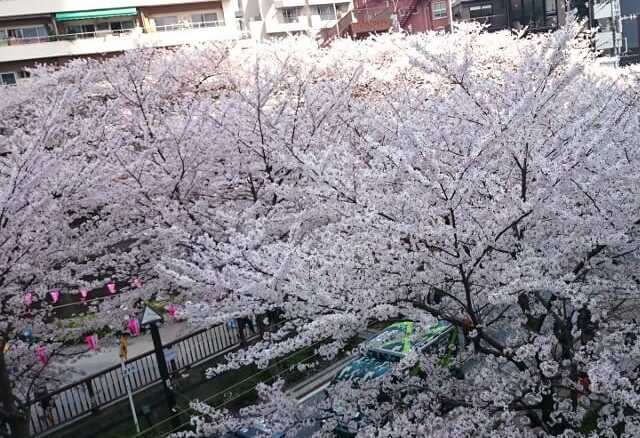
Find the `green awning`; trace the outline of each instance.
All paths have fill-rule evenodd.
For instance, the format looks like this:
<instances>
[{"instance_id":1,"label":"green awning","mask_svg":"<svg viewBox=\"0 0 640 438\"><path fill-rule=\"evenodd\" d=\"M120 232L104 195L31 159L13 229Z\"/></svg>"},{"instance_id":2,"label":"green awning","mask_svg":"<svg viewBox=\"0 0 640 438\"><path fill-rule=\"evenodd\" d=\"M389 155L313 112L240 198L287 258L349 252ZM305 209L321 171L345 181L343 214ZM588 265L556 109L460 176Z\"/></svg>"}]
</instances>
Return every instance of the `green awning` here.
<instances>
[{"instance_id":1,"label":"green awning","mask_svg":"<svg viewBox=\"0 0 640 438\"><path fill-rule=\"evenodd\" d=\"M55 14L56 20L61 21L79 20L88 19L112 17L129 16L133 16L137 15L137 8L120 8L118 9L110 9L87 11L73 12L59 13Z\"/></svg>"}]
</instances>

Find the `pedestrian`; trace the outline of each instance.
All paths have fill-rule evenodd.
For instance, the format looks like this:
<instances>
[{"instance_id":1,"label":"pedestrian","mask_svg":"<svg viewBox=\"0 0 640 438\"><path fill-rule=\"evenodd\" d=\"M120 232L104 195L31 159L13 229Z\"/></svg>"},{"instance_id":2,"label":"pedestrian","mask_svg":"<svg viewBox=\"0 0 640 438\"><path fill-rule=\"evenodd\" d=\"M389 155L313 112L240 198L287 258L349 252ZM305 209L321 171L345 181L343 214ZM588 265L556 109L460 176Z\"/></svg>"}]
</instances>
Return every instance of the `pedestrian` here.
<instances>
[{"instance_id":1,"label":"pedestrian","mask_svg":"<svg viewBox=\"0 0 640 438\"><path fill-rule=\"evenodd\" d=\"M244 328L245 330L248 329L250 330L252 334L256 334L256 330L254 324L254 317L247 317L245 318L244 319Z\"/></svg>"},{"instance_id":2,"label":"pedestrian","mask_svg":"<svg viewBox=\"0 0 640 438\"><path fill-rule=\"evenodd\" d=\"M46 386L37 389L35 394L37 399L39 397L39 403L41 407L44 417L47 426L53 426L55 423L53 413L52 411L55 406L53 399Z\"/></svg>"}]
</instances>

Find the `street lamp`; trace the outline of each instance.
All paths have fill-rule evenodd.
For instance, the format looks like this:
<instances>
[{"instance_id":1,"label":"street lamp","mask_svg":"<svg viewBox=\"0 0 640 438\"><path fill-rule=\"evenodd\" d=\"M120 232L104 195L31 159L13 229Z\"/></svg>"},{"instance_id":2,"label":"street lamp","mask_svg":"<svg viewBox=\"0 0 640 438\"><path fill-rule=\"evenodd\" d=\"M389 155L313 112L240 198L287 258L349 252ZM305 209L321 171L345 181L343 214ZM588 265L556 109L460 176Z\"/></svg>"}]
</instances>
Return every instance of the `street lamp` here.
<instances>
[{"instance_id":1,"label":"street lamp","mask_svg":"<svg viewBox=\"0 0 640 438\"><path fill-rule=\"evenodd\" d=\"M173 427L177 428L181 425L177 410L175 397L171 388L171 382L164 354L161 340L157 324L164 322L163 317L149 305L145 304L143 312L140 318L140 327L149 327L151 334L162 385L165 393L165 396L172 420Z\"/></svg>"}]
</instances>

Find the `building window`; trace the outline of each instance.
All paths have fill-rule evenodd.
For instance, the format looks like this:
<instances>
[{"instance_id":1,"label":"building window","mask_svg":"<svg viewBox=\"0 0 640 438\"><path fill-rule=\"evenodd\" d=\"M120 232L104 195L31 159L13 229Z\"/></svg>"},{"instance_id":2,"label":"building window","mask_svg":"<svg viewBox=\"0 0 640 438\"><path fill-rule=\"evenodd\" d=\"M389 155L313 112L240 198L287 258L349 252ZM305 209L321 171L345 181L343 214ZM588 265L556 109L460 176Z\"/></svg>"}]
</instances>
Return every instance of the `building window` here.
<instances>
[{"instance_id":1,"label":"building window","mask_svg":"<svg viewBox=\"0 0 640 438\"><path fill-rule=\"evenodd\" d=\"M298 22L299 12L298 8L284 8L286 9L282 9L282 19L284 23L293 23Z\"/></svg>"},{"instance_id":2,"label":"building window","mask_svg":"<svg viewBox=\"0 0 640 438\"><path fill-rule=\"evenodd\" d=\"M73 34L77 38L92 38L96 36L96 24L83 24L81 25L68 25L66 29L68 34Z\"/></svg>"},{"instance_id":3,"label":"building window","mask_svg":"<svg viewBox=\"0 0 640 438\"><path fill-rule=\"evenodd\" d=\"M214 27L219 25L217 13L199 13L191 15L192 26L195 28Z\"/></svg>"},{"instance_id":4,"label":"building window","mask_svg":"<svg viewBox=\"0 0 640 438\"><path fill-rule=\"evenodd\" d=\"M16 38L22 38L26 39L33 38L44 37L48 36L48 30L43 26L41 27L32 27L24 28L9 30L9 36L12 36Z\"/></svg>"},{"instance_id":5,"label":"building window","mask_svg":"<svg viewBox=\"0 0 640 438\"><path fill-rule=\"evenodd\" d=\"M162 17L153 17L155 23L155 27L157 31L167 31L174 30L178 28L178 21L176 16L166 16Z\"/></svg>"},{"instance_id":6,"label":"building window","mask_svg":"<svg viewBox=\"0 0 640 438\"><path fill-rule=\"evenodd\" d=\"M160 16L150 17L155 24L155 31L168 31L188 29L214 27L224 25L224 21L218 19L218 12L201 12L197 13L192 13L188 15L164 16Z\"/></svg>"},{"instance_id":7,"label":"building window","mask_svg":"<svg viewBox=\"0 0 640 438\"><path fill-rule=\"evenodd\" d=\"M19 41L17 42L37 42L43 39L46 40L50 34L49 29L45 26L34 26L30 27L7 29L0 30L0 39L4 40L9 39L14 39Z\"/></svg>"},{"instance_id":8,"label":"building window","mask_svg":"<svg viewBox=\"0 0 640 438\"><path fill-rule=\"evenodd\" d=\"M470 14L470 18L474 18L490 16L493 15L492 12L492 6L493 5L489 4L487 5L471 6L469 9Z\"/></svg>"},{"instance_id":9,"label":"building window","mask_svg":"<svg viewBox=\"0 0 640 438\"><path fill-rule=\"evenodd\" d=\"M513 21L517 22L514 27L524 26L526 25L532 28L543 28L557 25L557 13L556 2L553 0L511 0L512 16Z\"/></svg>"},{"instance_id":10,"label":"building window","mask_svg":"<svg viewBox=\"0 0 640 438\"><path fill-rule=\"evenodd\" d=\"M127 20L125 21L121 21L111 22L107 23L110 31L115 34L125 33L134 29L135 27L135 22L132 20Z\"/></svg>"},{"instance_id":11,"label":"building window","mask_svg":"<svg viewBox=\"0 0 640 438\"><path fill-rule=\"evenodd\" d=\"M16 80L16 74L13 72L7 72L3 73L0 73L0 85L15 85L17 81Z\"/></svg>"},{"instance_id":12,"label":"building window","mask_svg":"<svg viewBox=\"0 0 640 438\"><path fill-rule=\"evenodd\" d=\"M105 34L116 34L127 33L135 28L135 22L132 20L126 20L124 21L117 21L97 23L94 25L77 26L73 26L75 30L83 30L83 29L87 32L91 32L95 31L98 36ZM90 26L95 26L93 31ZM81 32L72 32L75 33L83 33Z\"/></svg>"},{"instance_id":13,"label":"building window","mask_svg":"<svg viewBox=\"0 0 640 438\"><path fill-rule=\"evenodd\" d=\"M319 5L315 8L317 8L317 15L319 15L322 20L332 20L336 18L334 11L333 5Z\"/></svg>"},{"instance_id":14,"label":"building window","mask_svg":"<svg viewBox=\"0 0 640 438\"><path fill-rule=\"evenodd\" d=\"M447 16L447 3L445 2L437 2L433 3L433 18L436 19L446 18Z\"/></svg>"}]
</instances>

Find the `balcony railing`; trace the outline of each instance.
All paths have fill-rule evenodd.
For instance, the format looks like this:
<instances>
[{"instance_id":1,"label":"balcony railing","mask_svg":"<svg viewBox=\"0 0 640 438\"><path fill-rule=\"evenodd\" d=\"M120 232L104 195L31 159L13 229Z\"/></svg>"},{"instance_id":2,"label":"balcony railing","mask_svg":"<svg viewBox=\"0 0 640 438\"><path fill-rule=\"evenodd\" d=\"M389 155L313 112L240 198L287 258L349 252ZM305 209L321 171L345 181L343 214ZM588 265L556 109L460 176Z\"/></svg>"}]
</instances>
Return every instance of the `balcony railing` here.
<instances>
[{"instance_id":1,"label":"balcony railing","mask_svg":"<svg viewBox=\"0 0 640 438\"><path fill-rule=\"evenodd\" d=\"M225 20L221 20L219 21L191 22L192 23L180 23L167 25L155 26L155 31L159 32L170 31L189 30L194 29L209 28L214 27L225 26Z\"/></svg>"},{"instance_id":2,"label":"balcony railing","mask_svg":"<svg viewBox=\"0 0 640 438\"><path fill-rule=\"evenodd\" d=\"M106 37L128 35L137 32L141 32L146 33L153 32L153 29L145 30L138 28L136 29L110 30L101 30L90 32L73 33L67 34L52 35L40 37L14 38L10 38L0 39L0 46L31 44L60 41L72 41L80 39L102 38ZM155 27L156 32L188 30L208 28L224 26L226 21L210 21L208 22L199 22L184 24L179 24L160 26Z\"/></svg>"},{"instance_id":3,"label":"balcony railing","mask_svg":"<svg viewBox=\"0 0 640 438\"><path fill-rule=\"evenodd\" d=\"M279 16L278 19L278 23L283 24L287 24L298 23L300 19L300 15L296 15L294 16Z\"/></svg>"},{"instance_id":4,"label":"balcony railing","mask_svg":"<svg viewBox=\"0 0 640 438\"><path fill-rule=\"evenodd\" d=\"M14 38L2 39L0 41L0 45L14 45L29 44L59 41L71 41L79 39L98 38L110 36L117 36L134 33L135 29L128 29L126 30L109 30L66 34L52 35L41 37Z\"/></svg>"}]
</instances>

